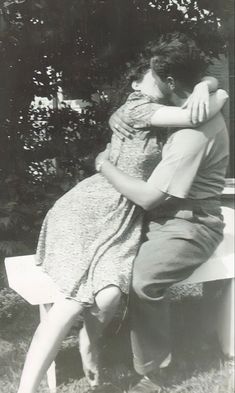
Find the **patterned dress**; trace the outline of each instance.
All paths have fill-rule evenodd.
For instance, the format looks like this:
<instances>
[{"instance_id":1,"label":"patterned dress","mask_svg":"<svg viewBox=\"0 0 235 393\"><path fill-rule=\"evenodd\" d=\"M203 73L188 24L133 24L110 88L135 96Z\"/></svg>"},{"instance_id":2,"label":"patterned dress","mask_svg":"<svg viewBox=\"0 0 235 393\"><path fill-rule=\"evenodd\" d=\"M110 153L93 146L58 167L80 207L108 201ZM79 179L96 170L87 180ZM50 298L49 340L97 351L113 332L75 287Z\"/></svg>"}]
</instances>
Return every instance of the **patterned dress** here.
<instances>
[{"instance_id":1,"label":"patterned dress","mask_svg":"<svg viewBox=\"0 0 235 393\"><path fill-rule=\"evenodd\" d=\"M72 297L84 305L91 306L94 302L94 298L97 292L110 285L118 286L123 293L127 294L129 290L133 262L138 250L141 238L143 215L143 210L134 204L115 190L102 174L98 173L84 180L59 199L48 213L43 223L38 243L37 254L37 264L42 264L44 270L55 282L66 297ZM110 161L126 173L137 178L146 180L150 175L160 160L161 154L156 135L149 127L150 118L160 106L148 97L136 92L130 95L122 108L122 112L132 125L139 125L143 127L142 131L137 131L133 139L126 139L122 141L114 134L111 141Z\"/></svg>"}]
</instances>

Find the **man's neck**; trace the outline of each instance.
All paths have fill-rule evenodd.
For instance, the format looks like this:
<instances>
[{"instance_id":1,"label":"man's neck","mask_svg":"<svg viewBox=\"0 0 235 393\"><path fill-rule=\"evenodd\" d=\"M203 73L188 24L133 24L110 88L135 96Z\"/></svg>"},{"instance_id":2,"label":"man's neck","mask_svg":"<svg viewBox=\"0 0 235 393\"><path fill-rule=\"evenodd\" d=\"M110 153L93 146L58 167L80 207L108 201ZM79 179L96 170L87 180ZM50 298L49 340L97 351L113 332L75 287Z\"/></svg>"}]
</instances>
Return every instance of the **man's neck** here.
<instances>
[{"instance_id":1,"label":"man's neck","mask_svg":"<svg viewBox=\"0 0 235 393\"><path fill-rule=\"evenodd\" d=\"M191 92L187 90L180 90L173 92L170 98L170 102L174 105L180 107L183 105L192 92Z\"/></svg>"}]
</instances>

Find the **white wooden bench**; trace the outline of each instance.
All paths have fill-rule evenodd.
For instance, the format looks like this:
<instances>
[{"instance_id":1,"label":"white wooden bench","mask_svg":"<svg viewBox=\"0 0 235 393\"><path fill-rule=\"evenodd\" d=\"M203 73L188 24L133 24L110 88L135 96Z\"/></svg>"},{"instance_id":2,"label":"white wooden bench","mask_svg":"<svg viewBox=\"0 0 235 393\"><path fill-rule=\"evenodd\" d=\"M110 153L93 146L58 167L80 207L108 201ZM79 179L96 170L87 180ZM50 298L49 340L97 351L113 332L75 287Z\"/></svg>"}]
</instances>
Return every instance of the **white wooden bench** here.
<instances>
[{"instance_id":1,"label":"white wooden bench","mask_svg":"<svg viewBox=\"0 0 235 393\"><path fill-rule=\"evenodd\" d=\"M177 285L206 282L227 279L227 285L222 297L218 306L218 315L215 329L216 329L223 353L230 357L234 357L234 209L227 207L222 208L226 224L224 234L224 238L212 257L205 263L197 269L194 272L187 280L183 281ZM6 258L5 264L10 288L14 290L32 305L39 305L41 321L45 317L52 304L57 300L61 299L61 295L53 281L41 270L41 268L35 265L34 255ZM47 373L48 384L51 392L56 392L56 385L55 362L53 362Z\"/></svg>"}]
</instances>

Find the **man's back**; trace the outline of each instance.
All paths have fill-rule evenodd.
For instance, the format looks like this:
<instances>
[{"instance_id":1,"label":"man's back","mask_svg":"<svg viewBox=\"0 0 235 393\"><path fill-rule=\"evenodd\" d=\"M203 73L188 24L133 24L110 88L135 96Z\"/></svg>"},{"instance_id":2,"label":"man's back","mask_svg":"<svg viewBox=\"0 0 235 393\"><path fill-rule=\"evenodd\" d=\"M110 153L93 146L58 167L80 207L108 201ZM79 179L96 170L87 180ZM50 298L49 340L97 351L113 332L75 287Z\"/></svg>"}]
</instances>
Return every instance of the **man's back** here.
<instances>
[{"instance_id":1,"label":"man's back","mask_svg":"<svg viewBox=\"0 0 235 393\"><path fill-rule=\"evenodd\" d=\"M227 169L229 154L229 145L228 134L223 117L220 112L213 118L196 129L182 129L175 132L170 136L163 149L163 157L160 163L149 178L149 182L154 183L157 188L170 195L179 198L202 199L215 196L220 195L224 186L224 180Z\"/></svg>"},{"instance_id":2,"label":"man's back","mask_svg":"<svg viewBox=\"0 0 235 393\"><path fill-rule=\"evenodd\" d=\"M219 112L216 116L206 123L197 128L198 131L203 133L207 139L205 153L189 193L189 198L205 198L213 196L220 195L223 189L229 158L229 136L223 116Z\"/></svg>"}]
</instances>

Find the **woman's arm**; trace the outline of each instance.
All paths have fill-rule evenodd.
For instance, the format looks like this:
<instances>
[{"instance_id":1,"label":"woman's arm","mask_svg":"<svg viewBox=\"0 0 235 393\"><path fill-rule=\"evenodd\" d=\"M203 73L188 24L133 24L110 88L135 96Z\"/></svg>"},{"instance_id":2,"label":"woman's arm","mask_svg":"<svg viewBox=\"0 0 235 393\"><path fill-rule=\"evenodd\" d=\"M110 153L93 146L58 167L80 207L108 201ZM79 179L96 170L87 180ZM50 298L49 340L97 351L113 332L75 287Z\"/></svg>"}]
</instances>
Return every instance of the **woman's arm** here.
<instances>
[{"instance_id":1,"label":"woman's arm","mask_svg":"<svg viewBox=\"0 0 235 393\"><path fill-rule=\"evenodd\" d=\"M219 84L217 79L209 76L205 76L194 88L192 93L182 107L182 108L186 108L190 111L192 123L202 122L206 120L209 116L209 101L210 93L215 92L218 88Z\"/></svg>"},{"instance_id":2,"label":"woman's arm","mask_svg":"<svg viewBox=\"0 0 235 393\"><path fill-rule=\"evenodd\" d=\"M193 92L183 106L182 109L187 108L191 116L192 123L196 123L205 121L207 119L209 110L209 94L217 90L218 86L218 81L215 77L206 76L195 86ZM113 113L109 120L109 125L112 131L121 139L127 138L132 139L133 134L135 134L136 130L128 124L128 120L126 120L120 112L120 108L117 111ZM184 124L180 124L183 128L186 121L184 117Z\"/></svg>"},{"instance_id":3,"label":"woman's arm","mask_svg":"<svg viewBox=\"0 0 235 393\"><path fill-rule=\"evenodd\" d=\"M204 77L203 77L199 83L195 86L195 88L201 83L206 83L209 91L211 93L217 91L218 87L219 87L219 83L217 78L210 76L206 76Z\"/></svg>"},{"instance_id":4,"label":"woman's arm","mask_svg":"<svg viewBox=\"0 0 235 393\"><path fill-rule=\"evenodd\" d=\"M155 112L151 119L151 125L155 127L188 127L193 128L197 126L201 122L194 123L192 122L190 109L171 106L164 106ZM209 103L209 110L208 119L214 117L222 108L228 98L227 94L224 90L220 89L210 96Z\"/></svg>"}]
</instances>

